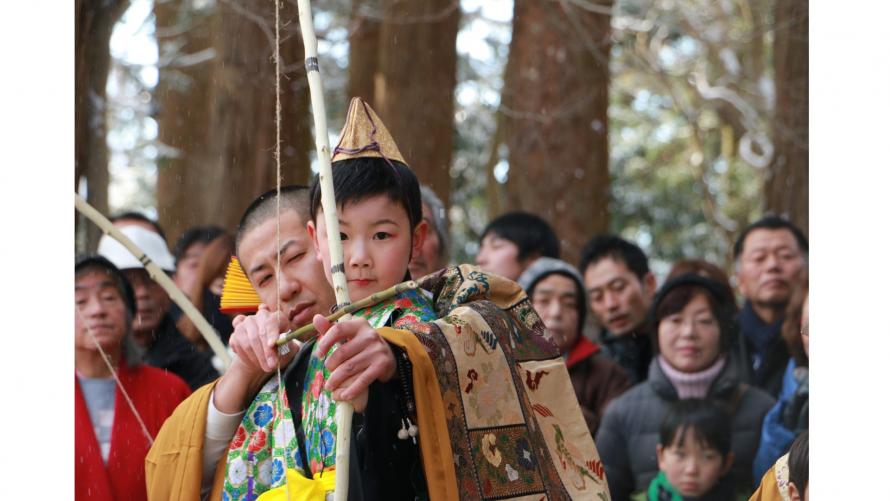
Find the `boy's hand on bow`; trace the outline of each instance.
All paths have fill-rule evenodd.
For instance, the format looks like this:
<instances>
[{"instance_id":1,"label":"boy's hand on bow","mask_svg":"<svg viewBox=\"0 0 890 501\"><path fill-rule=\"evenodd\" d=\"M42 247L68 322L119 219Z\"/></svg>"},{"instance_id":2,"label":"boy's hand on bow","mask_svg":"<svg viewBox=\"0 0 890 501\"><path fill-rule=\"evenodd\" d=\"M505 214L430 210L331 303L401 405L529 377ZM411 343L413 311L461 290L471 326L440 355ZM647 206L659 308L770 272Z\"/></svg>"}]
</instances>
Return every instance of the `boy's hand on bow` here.
<instances>
[{"instance_id":1,"label":"boy's hand on bow","mask_svg":"<svg viewBox=\"0 0 890 501\"><path fill-rule=\"evenodd\" d=\"M387 343L370 325L365 319L352 319L332 324L322 315L316 315L313 319L313 324L320 335L314 352L320 359L336 344L341 344L325 361L326 368L331 371L331 375L325 385L325 389L332 392L334 399L349 401L357 412L362 412L366 408L368 397L368 387L375 381L387 382L395 375L396 362L392 351Z\"/></svg>"}]
</instances>

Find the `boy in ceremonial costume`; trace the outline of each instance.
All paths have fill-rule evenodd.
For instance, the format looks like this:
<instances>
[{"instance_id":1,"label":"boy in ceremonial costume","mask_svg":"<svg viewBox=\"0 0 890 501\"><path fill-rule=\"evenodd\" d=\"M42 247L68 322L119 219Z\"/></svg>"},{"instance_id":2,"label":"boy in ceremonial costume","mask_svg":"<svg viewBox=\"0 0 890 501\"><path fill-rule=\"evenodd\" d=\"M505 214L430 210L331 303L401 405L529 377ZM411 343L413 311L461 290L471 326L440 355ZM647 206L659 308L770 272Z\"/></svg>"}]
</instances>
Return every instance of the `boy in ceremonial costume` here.
<instances>
[{"instance_id":1,"label":"boy in ceremonial costume","mask_svg":"<svg viewBox=\"0 0 890 501\"><path fill-rule=\"evenodd\" d=\"M268 488L259 499L301 499L299 492L322 492L332 486L334 457L332 397L352 401L357 413L353 421L349 498L354 499L483 499L490 498L609 499L601 462L573 394L565 366L520 286L465 265L446 269L425 279L419 288L354 314L358 318L332 326L320 315L312 319L320 335L316 343L307 343L283 373L287 406L282 410L260 397L255 398L227 453L226 467L217 469L217 482L225 477L227 497L240 497L246 484ZM355 98L331 163L351 299L357 300L406 279L410 257L422 242L426 226L421 220L418 184L380 120L365 103ZM309 228L317 254L329 271L326 228L318 213L319 198L314 187ZM370 360L359 345L356 325L371 325L393 357ZM264 344L263 355L274 355L272 344ZM286 431L296 422L295 438ZM260 457L272 462L252 465ZM338 342L342 346L323 358Z\"/></svg>"}]
</instances>

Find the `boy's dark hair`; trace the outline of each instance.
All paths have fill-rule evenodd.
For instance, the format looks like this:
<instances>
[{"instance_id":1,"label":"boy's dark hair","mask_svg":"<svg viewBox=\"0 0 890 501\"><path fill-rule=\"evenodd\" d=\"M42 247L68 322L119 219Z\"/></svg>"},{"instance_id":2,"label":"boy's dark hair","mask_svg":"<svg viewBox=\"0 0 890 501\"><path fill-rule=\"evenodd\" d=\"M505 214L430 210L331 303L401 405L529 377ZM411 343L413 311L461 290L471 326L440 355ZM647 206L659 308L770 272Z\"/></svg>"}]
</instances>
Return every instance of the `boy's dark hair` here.
<instances>
[{"instance_id":1,"label":"boy's dark hair","mask_svg":"<svg viewBox=\"0 0 890 501\"><path fill-rule=\"evenodd\" d=\"M704 399L691 398L677 400L671 403L667 413L661 424L659 436L659 444L666 448L677 442L682 442L687 432L693 433L693 438L697 440L702 446L714 448L725 458L731 450L731 434L730 417L726 409L715 401Z\"/></svg>"},{"instance_id":2,"label":"boy's dark hair","mask_svg":"<svg viewBox=\"0 0 890 501\"><path fill-rule=\"evenodd\" d=\"M801 433L793 442L790 448L788 461L790 482L794 483L802 497L808 483L808 459L809 455L808 430Z\"/></svg>"},{"instance_id":3,"label":"boy's dark hair","mask_svg":"<svg viewBox=\"0 0 890 501\"><path fill-rule=\"evenodd\" d=\"M583 276L589 266L597 263L607 257L619 262L623 262L627 268L637 276L641 282L650 270L647 257L639 246L616 235L607 234L595 236L587 242L582 250L579 269Z\"/></svg>"},{"instance_id":4,"label":"boy's dark hair","mask_svg":"<svg viewBox=\"0 0 890 501\"><path fill-rule=\"evenodd\" d=\"M259 195L246 209L238 225L235 236L235 254L238 255L238 251L245 234L277 214L278 205L276 201L276 188ZM281 187L281 211L294 210L306 221L308 213L308 198L309 189L304 185L287 185Z\"/></svg>"},{"instance_id":5,"label":"boy's dark hair","mask_svg":"<svg viewBox=\"0 0 890 501\"><path fill-rule=\"evenodd\" d=\"M174 246L173 253L177 265L188 249L195 243L202 243L206 244L211 242L218 237L226 233L224 229L218 226L212 225L206 226L198 226L187 229L180 237Z\"/></svg>"},{"instance_id":6,"label":"boy's dark hair","mask_svg":"<svg viewBox=\"0 0 890 501\"><path fill-rule=\"evenodd\" d=\"M377 195L385 195L392 201L401 205L407 213L412 230L422 221L422 208L419 182L409 167L398 161L374 157L360 157L337 161L332 164L332 169L335 198L339 209ZM316 175L310 188L310 218L314 222L321 209L321 191L318 174Z\"/></svg>"},{"instance_id":7,"label":"boy's dark hair","mask_svg":"<svg viewBox=\"0 0 890 501\"><path fill-rule=\"evenodd\" d=\"M485 228L480 236L481 242L490 232L513 243L517 246L519 251L517 259L522 260L531 256L559 258L560 247L558 239L553 229L545 220L538 216L527 212L517 211L499 216L490 222Z\"/></svg>"},{"instance_id":8,"label":"boy's dark hair","mask_svg":"<svg viewBox=\"0 0 890 501\"><path fill-rule=\"evenodd\" d=\"M749 233L755 230L760 229L776 230L783 229L790 231L794 237L802 253L806 255L808 252L808 242L807 238L800 229L791 222L781 217L774 215L768 215L744 228L733 246L733 255L736 260L740 257L744 250L745 241Z\"/></svg>"},{"instance_id":9,"label":"boy's dark hair","mask_svg":"<svg viewBox=\"0 0 890 501\"><path fill-rule=\"evenodd\" d=\"M698 294L704 294L715 318L720 332L719 343L719 352L723 354L730 352L737 338L736 327L734 320L736 309L731 290L723 283L698 274L689 272L669 279L656 294L651 307L649 321L653 347L658 351L658 326L661 320L670 315L682 311L691 300Z\"/></svg>"},{"instance_id":10,"label":"boy's dark hair","mask_svg":"<svg viewBox=\"0 0 890 501\"><path fill-rule=\"evenodd\" d=\"M154 227L158 234L166 241L167 239L164 231L157 221L154 220L137 211L125 211L109 218L112 223L122 220L136 220L148 223L149 224Z\"/></svg>"}]
</instances>

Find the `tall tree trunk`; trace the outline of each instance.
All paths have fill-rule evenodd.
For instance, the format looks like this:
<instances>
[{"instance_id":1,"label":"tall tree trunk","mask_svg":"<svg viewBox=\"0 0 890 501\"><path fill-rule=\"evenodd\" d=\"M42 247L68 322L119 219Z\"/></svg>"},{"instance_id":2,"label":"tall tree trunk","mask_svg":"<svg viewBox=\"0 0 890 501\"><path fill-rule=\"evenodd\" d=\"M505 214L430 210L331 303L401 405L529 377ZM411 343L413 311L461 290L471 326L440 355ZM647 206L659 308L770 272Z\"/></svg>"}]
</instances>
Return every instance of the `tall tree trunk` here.
<instances>
[{"instance_id":1,"label":"tall tree trunk","mask_svg":"<svg viewBox=\"0 0 890 501\"><path fill-rule=\"evenodd\" d=\"M165 84L159 93L160 108L159 137L164 144L176 148L179 154L165 158L158 176L158 195L159 219L173 239L192 225L213 223L233 230L247 205L262 192L275 187L276 166L274 157L276 133L275 124L274 3L254 1L250 2L219 2L214 13L186 46L193 45L193 51L212 50L213 59L189 69L192 85L185 88ZM281 175L283 184L307 184L310 173L308 152L313 149L309 130L308 91L303 64L303 49L296 21L281 29ZM280 16L282 24L297 17L297 7L285 1ZM181 72L161 70L159 92L166 77L171 82L182 79Z\"/></svg>"},{"instance_id":2,"label":"tall tree trunk","mask_svg":"<svg viewBox=\"0 0 890 501\"><path fill-rule=\"evenodd\" d=\"M111 60L110 47L110 38L114 25L129 5L129 0L115 0L100 2L75 0L75 191L79 187L81 180L86 178L87 192L87 201L102 213L108 214L108 150L106 140L106 88ZM86 238L80 251L95 249L102 231L81 217L76 217L77 235L85 232Z\"/></svg>"},{"instance_id":3,"label":"tall tree trunk","mask_svg":"<svg viewBox=\"0 0 890 501\"><path fill-rule=\"evenodd\" d=\"M765 177L766 211L786 216L808 234L808 83L808 0L777 0L775 14L776 25L774 51L776 102L773 137L775 148L774 157Z\"/></svg>"},{"instance_id":4,"label":"tall tree trunk","mask_svg":"<svg viewBox=\"0 0 890 501\"><path fill-rule=\"evenodd\" d=\"M450 199L451 180L450 172L454 134L454 91L456 83L456 38L460 17L460 4L454 0L383 0L383 19L378 50L379 77L375 78L375 102L378 112L399 146L401 152L422 183L430 186L448 207Z\"/></svg>"},{"instance_id":5,"label":"tall tree trunk","mask_svg":"<svg viewBox=\"0 0 890 501\"><path fill-rule=\"evenodd\" d=\"M502 111L506 117L506 143L509 148L509 166L508 190L511 209L536 213L550 222L561 240L562 257L572 263L576 262L584 242L594 234L608 230L609 177L608 166L608 56L610 48L610 16L600 11L609 11L611 0L600 0L596 12L564 2L543 3L532 0L516 0L514 5L513 32L502 100Z\"/></svg>"},{"instance_id":6,"label":"tall tree trunk","mask_svg":"<svg viewBox=\"0 0 890 501\"><path fill-rule=\"evenodd\" d=\"M373 2L366 0L354 0L353 4L351 32L349 38L349 61L347 91L347 98L360 97L372 105L375 110L379 110L379 105L375 101L375 80L378 76L378 52L381 26L378 17L380 13L371 11Z\"/></svg>"},{"instance_id":7,"label":"tall tree trunk","mask_svg":"<svg viewBox=\"0 0 890 501\"><path fill-rule=\"evenodd\" d=\"M214 10L194 10L192 2L181 0L155 1L156 35L159 48L159 79L154 94L157 110L159 154L157 161L158 172L156 192L159 219L172 243L192 223L210 223L195 213L194 204L199 203L205 192L212 189L205 180L195 175L212 171L205 163L203 134L209 124L211 103L209 89L215 63L212 36Z\"/></svg>"}]
</instances>

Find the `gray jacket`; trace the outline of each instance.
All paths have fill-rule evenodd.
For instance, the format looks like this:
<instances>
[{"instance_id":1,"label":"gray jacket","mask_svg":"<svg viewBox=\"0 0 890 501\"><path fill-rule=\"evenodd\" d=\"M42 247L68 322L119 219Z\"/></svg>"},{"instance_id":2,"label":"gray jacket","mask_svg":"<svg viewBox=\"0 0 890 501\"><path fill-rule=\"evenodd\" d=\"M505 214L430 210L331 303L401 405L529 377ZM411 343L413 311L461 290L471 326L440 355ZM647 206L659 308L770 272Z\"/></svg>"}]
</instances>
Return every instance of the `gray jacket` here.
<instances>
[{"instance_id":1,"label":"gray jacket","mask_svg":"<svg viewBox=\"0 0 890 501\"><path fill-rule=\"evenodd\" d=\"M613 501L628 500L632 493L646 489L658 472L656 451L661 423L668 410L669 403L678 398L676 391L658 365L656 357L650 362L648 379L611 402L607 408L596 437L596 445L604 464L609 487ZM758 447L762 420L774 403L774 399L763 390L745 385L740 387L738 363L731 358L709 389L708 397L726 402L729 408L734 410L731 445L735 458L733 470L736 486L751 486L752 463Z\"/></svg>"}]
</instances>

